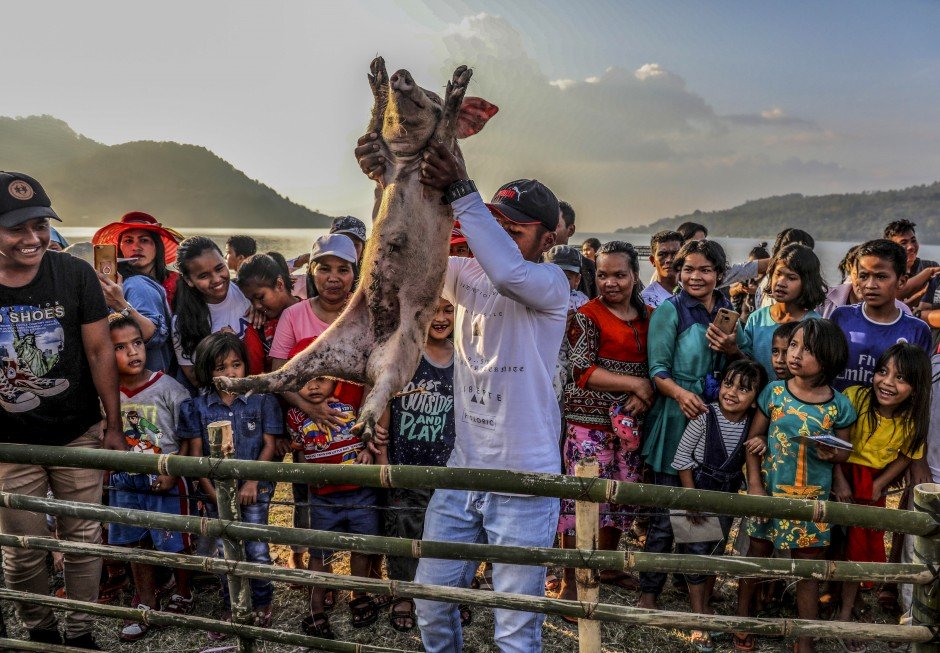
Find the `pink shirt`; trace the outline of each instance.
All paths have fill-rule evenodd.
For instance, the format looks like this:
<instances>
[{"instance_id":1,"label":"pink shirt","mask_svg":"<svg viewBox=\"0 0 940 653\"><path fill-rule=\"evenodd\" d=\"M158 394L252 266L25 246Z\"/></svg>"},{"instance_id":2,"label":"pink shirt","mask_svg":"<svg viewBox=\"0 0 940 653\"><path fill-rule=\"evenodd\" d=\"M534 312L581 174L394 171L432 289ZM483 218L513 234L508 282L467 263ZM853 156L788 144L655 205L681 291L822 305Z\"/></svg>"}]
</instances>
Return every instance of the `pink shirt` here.
<instances>
[{"instance_id":1,"label":"pink shirt","mask_svg":"<svg viewBox=\"0 0 940 653\"><path fill-rule=\"evenodd\" d=\"M318 337L330 326L314 313L309 300L304 300L293 305L283 311L280 315L269 354L271 358L288 360L291 349L304 338Z\"/></svg>"}]
</instances>

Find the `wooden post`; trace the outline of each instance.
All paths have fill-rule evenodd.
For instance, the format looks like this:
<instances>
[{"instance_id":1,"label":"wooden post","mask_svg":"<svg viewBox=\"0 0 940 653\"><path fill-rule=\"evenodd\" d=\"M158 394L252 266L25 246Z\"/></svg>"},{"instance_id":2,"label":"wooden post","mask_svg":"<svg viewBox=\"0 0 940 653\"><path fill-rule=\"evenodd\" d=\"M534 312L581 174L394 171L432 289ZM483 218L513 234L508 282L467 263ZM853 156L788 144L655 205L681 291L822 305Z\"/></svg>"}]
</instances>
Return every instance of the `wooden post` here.
<instances>
[{"instance_id":1,"label":"wooden post","mask_svg":"<svg viewBox=\"0 0 940 653\"><path fill-rule=\"evenodd\" d=\"M940 582L935 581L925 585L915 585L913 589L912 616L914 625L924 625L935 631L940 625ZM926 483L914 487L914 511L925 512L934 517L940 513L940 484ZM940 537L935 536L916 536L914 540L914 561L935 568L940 564ZM940 653L940 645L934 640L914 643L913 653Z\"/></svg>"},{"instance_id":2,"label":"wooden post","mask_svg":"<svg viewBox=\"0 0 940 653\"><path fill-rule=\"evenodd\" d=\"M576 529L576 547L581 550L595 551L598 545L599 535L599 503L578 500L575 505ZM575 571L578 601L584 606L592 607L598 604L599 598L600 575L597 569L578 567ZM578 618L579 653L601 653L601 622L593 619ZM579 478L597 478L599 474L599 466L596 458L589 456L576 464L575 476Z\"/></svg>"},{"instance_id":3,"label":"wooden post","mask_svg":"<svg viewBox=\"0 0 940 653\"><path fill-rule=\"evenodd\" d=\"M250 587L248 579L228 573L227 580L234 623L251 625L252 621L252 609ZM220 519L228 521L240 522L240 511L236 481L232 479L215 479L218 512ZM231 421L220 421L208 424L208 431L210 447L210 458L230 459L234 452L233 433ZM241 540L222 534L223 552L225 559L237 562L245 562L244 546ZM254 653L256 648L254 639L238 635L238 653Z\"/></svg>"}]
</instances>

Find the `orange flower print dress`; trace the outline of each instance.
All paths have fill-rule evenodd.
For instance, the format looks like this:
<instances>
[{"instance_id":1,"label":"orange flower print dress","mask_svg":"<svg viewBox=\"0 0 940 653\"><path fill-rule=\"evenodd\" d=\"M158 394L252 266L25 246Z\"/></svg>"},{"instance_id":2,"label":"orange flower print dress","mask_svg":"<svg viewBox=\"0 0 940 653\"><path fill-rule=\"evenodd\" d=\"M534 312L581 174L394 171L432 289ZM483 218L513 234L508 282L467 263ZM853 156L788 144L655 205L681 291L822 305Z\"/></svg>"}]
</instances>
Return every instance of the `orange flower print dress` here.
<instances>
[{"instance_id":1,"label":"orange flower print dress","mask_svg":"<svg viewBox=\"0 0 940 653\"><path fill-rule=\"evenodd\" d=\"M758 398L758 407L769 419L767 451L762 462L762 475L765 489L770 496L809 499L829 499L834 465L818 458L815 447L793 438L797 436L835 435L834 430L850 426L857 420L856 411L846 396L833 389L833 396L828 402L816 403L802 401L791 392L786 381L777 381L766 386ZM830 538L829 524L784 519L752 520L748 521L748 535L771 541L777 549L789 549L828 546Z\"/></svg>"}]
</instances>

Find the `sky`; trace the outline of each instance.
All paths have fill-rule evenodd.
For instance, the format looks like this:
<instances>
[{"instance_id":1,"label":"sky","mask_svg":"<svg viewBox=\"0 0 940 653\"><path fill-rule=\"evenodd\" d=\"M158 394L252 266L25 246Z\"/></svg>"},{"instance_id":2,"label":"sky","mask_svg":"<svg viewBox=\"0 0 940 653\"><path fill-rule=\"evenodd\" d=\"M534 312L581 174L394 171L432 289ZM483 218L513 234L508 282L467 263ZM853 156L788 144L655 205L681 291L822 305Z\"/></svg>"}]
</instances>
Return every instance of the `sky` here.
<instances>
[{"instance_id":1,"label":"sky","mask_svg":"<svg viewBox=\"0 0 940 653\"><path fill-rule=\"evenodd\" d=\"M501 107L483 131L462 143L470 174L486 196L510 179L538 178L575 207L581 231L607 231L693 211L725 208L767 195L840 193L905 187L940 180L940 2L813 1L605 2L468 0L367 2L165 0L159 3L33 0L4 6L0 54L5 82L0 98L0 116L53 115L88 137L110 145L135 140L168 140L205 146L244 172L298 202L329 214L371 215L372 188L355 163L351 149L367 125L372 99L365 77L372 57L381 53L390 69L407 68L423 87L440 91L457 64L469 64L475 72L469 91Z\"/></svg>"}]
</instances>

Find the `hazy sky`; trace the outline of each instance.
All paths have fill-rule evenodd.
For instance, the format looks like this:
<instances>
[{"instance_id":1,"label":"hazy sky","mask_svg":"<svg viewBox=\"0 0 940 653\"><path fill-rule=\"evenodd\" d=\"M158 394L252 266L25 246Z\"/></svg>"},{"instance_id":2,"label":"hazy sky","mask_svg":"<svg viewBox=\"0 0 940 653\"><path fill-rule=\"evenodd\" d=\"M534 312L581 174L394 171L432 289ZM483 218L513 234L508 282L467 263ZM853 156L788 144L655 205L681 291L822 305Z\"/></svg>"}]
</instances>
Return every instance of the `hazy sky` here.
<instances>
[{"instance_id":1,"label":"hazy sky","mask_svg":"<svg viewBox=\"0 0 940 653\"><path fill-rule=\"evenodd\" d=\"M1 115L52 114L90 138L110 144L139 139L168 140L204 145L240 169L295 200L331 214L370 215L371 185L359 172L350 151L367 122L372 98L365 77L371 58L380 52L391 70L407 67L424 87L439 89L458 62L475 67L471 93L485 97L502 109L484 131L463 144L471 173L486 196L505 180L537 176L577 208L581 230L608 230L697 209L716 209L771 194L840 192L901 187L940 180L940 2L668 2L473 1L323 2L164 1L160 3L32 0L3 6Z\"/></svg>"}]
</instances>

